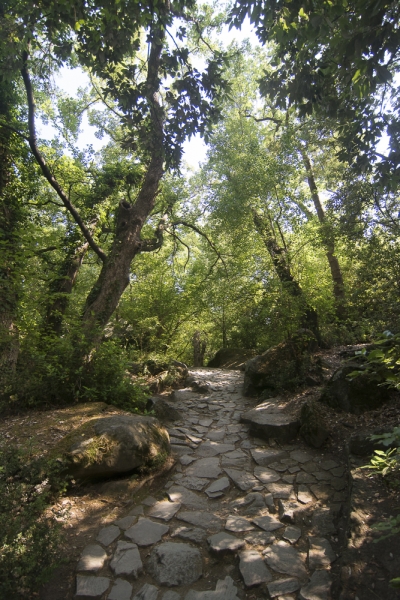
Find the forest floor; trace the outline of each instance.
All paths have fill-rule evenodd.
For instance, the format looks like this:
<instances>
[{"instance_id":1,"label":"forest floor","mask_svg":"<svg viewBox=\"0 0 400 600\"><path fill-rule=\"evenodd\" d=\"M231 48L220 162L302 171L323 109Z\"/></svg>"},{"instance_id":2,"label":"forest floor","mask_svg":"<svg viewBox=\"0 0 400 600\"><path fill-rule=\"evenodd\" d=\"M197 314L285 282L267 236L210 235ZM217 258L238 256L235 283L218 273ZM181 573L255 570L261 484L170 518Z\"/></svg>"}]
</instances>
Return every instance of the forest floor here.
<instances>
[{"instance_id":1,"label":"forest floor","mask_svg":"<svg viewBox=\"0 0 400 600\"><path fill-rule=\"evenodd\" d=\"M350 477L347 498L343 501L340 516L340 530L330 540L338 557L332 566L333 581L332 596L335 600L390 600L400 598L400 593L388 587L388 580L400 575L400 538L396 536L383 541L377 541L379 536L371 527L374 523L398 514L398 491L387 486L382 478L360 467L368 462L368 458L359 458L347 453L348 440L353 433L367 432L380 427L390 428L400 424L400 407L397 396L378 410L370 411L357 415L336 412L324 406L321 417L328 424L331 434L321 453L345 465ZM165 498L166 490L181 469L179 457L173 455L159 473L128 477L89 485L74 484L52 509L62 522L65 533L62 554L66 559L38 596L43 600L69 600L74 597L76 565L83 549L94 541L100 527L105 527L126 515L133 505L140 506L149 496L160 499ZM98 403L80 410L75 407L27 414L4 419L0 425L0 439L30 450L32 456L44 453L68 432L98 412L123 413L117 409ZM297 413L305 401L311 398L318 399L321 389L317 387L305 387L282 397L288 411ZM328 367L325 372L326 379L340 363L342 347L320 352ZM245 589L239 584L238 598L265 598L265 586ZM229 573L237 583L241 580L237 564L224 558ZM302 539L308 537L305 530L299 543L301 552L306 552ZM248 438L253 445L260 444L259 440ZM295 441L293 449L305 444ZM225 371L228 381L233 372ZM219 368L211 371L223 373ZM250 400L251 405L257 404L255 400ZM223 401L232 393L228 391ZM284 597L296 598L293 594ZM194 393L198 400L202 397ZM168 390L163 395L170 395Z\"/></svg>"}]
</instances>

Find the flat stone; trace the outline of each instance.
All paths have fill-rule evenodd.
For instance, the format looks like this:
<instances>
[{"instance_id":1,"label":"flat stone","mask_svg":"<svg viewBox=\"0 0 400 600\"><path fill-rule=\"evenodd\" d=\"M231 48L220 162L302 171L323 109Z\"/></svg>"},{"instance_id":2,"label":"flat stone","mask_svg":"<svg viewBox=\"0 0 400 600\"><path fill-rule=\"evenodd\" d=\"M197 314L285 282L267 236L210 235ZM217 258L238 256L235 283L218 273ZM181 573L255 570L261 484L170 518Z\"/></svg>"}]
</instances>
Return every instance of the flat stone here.
<instances>
[{"instance_id":1,"label":"flat stone","mask_svg":"<svg viewBox=\"0 0 400 600\"><path fill-rule=\"evenodd\" d=\"M191 477L187 476L189 477L183 477L180 481L179 483L185 487L192 490L199 491L203 490L204 487L208 484L210 480L205 478L195 477Z\"/></svg>"},{"instance_id":2,"label":"flat stone","mask_svg":"<svg viewBox=\"0 0 400 600\"><path fill-rule=\"evenodd\" d=\"M285 525L275 518L269 515L265 515L263 516L259 516L252 519L252 522L265 531L273 531L283 527Z\"/></svg>"},{"instance_id":3,"label":"flat stone","mask_svg":"<svg viewBox=\"0 0 400 600\"><path fill-rule=\"evenodd\" d=\"M215 441L205 441L197 448L196 455L203 457L214 457L220 454L227 452L233 451L235 448L234 444L227 444Z\"/></svg>"},{"instance_id":4,"label":"flat stone","mask_svg":"<svg viewBox=\"0 0 400 600\"><path fill-rule=\"evenodd\" d=\"M252 430L256 432L258 436L266 438L272 438L282 443L288 442L294 439L297 435L300 425L300 421L291 415L278 412L271 408L271 402L265 402L260 404L255 408L243 414L240 418L241 422L249 424Z\"/></svg>"},{"instance_id":5,"label":"flat stone","mask_svg":"<svg viewBox=\"0 0 400 600\"><path fill-rule=\"evenodd\" d=\"M308 504L314 500L314 498L310 491L308 487L304 485L299 485L298 488L297 495L298 501L304 504Z\"/></svg>"},{"instance_id":6,"label":"flat stone","mask_svg":"<svg viewBox=\"0 0 400 600\"><path fill-rule=\"evenodd\" d=\"M304 462L301 466L302 469L308 473L313 473L319 471L319 465L313 461L312 460L305 463Z\"/></svg>"},{"instance_id":7,"label":"flat stone","mask_svg":"<svg viewBox=\"0 0 400 600\"><path fill-rule=\"evenodd\" d=\"M256 508L265 508L265 500L263 494L259 492L249 492L245 497L241 497L233 501L231 504L232 507L237 508L249 507Z\"/></svg>"},{"instance_id":8,"label":"flat stone","mask_svg":"<svg viewBox=\"0 0 400 600\"><path fill-rule=\"evenodd\" d=\"M85 576L77 575L76 580L76 593L75 598L79 599L90 598L96 599L100 599L102 596L108 589L110 585L110 579L105 577Z\"/></svg>"},{"instance_id":9,"label":"flat stone","mask_svg":"<svg viewBox=\"0 0 400 600\"><path fill-rule=\"evenodd\" d=\"M288 469L291 474L297 473L302 470L299 468L301 467L296 466L292 466L294 467L289 467L289 469Z\"/></svg>"},{"instance_id":10,"label":"flat stone","mask_svg":"<svg viewBox=\"0 0 400 600\"><path fill-rule=\"evenodd\" d=\"M283 541L277 541L262 552L268 565L275 571L304 579L307 577L307 573L301 557L299 553L295 548Z\"/></svg>"},{"instance_id":11,"label":"flat stone","mask_svg":"<svg viewBox=\"0 0 400 600\"><path fill-rule=\"evenodd\" d=\"M246 471L251 471L252 467L251 460L247 457L237 459L227 458L224 454L221 458L221 467L226 468L235 468L239 470Z\"/></svg>"},{"instance_id":12,"label":"flat stone","mask_svg":"<svg viewBox=\"0 0 400 600\"><path fill-rule=\"evenodd\" d=\"M238 435L234 434L230 434L226 436L224 440L225 443L234 444L241 439ZM239 449L232 452L239 452L237 453L243 452Z\"/></svg>"},{"instance_id":13,"label":"flat stone","mask_svg":"<svg viewBox=\"0 0 400 600\"><path fill-rule=\"evenodd\" d=\"M218 430L212 430L208 432L207 437L210 441L222 441L226 435L226 432L225 427L224 429Z\"/></svg>"},{"instance_id":14,"label":"flat stone","mask_svg":"<svg viewBox=\"0 0 400 600\"><path fill-rule=\"evenodd\" d=\"M336 528L333 522L333 513L330 508L326 507L317 507L313 512L311 522L313 532L322 536L334 533L336 532Z\"/></svg>"},{"instance_id":15,"label":"flat stone","mask_svg":"<svg viewBox=\"0 0 400 600\"><path fill-rule=\"evenodd\" d=\"M175 444L170 444L171 450L171 452L175 455L179 456L179 457L188 455L194 452L194 450L188 446L181 445Z\"/></svg>"},{"instance_id":16,"label":"flat stone","mask_svg":"<svg viewBox=\"0 0 400 600\"><path fill-rule=\"evenodd\" d=\"M162 596L162 600L181 600L181 595L173 591L168 591Z\"/></svg>"},{"instance_id":17,"label":"flat stone","mask_svg":"<svg viewBox=\"0 0 400 600\"><path fill-rule=\"evenodd\" d=\"M322 469L326 470L330 470L335 468L339 466L339 464L333 460L329 459L324 459L326 460L322 460L319 464Z\"/></svg>"},{"instance_id":18,"label":"flat stone","mask_svg":"<svg viewBox=\"0 0 400 600\"><path fill-rule=\"evenodd\" d=\"M314 485L311 485L310 488L315 497L319 500L325 501L329 501L332 497L333 491L331 487L329 485L325 484L318 484Z\"/></svg>"},{"instance_id":19,"label":"flat stone","mask_svg":"<svg viewBox=\"0 0 400 600\"><path fill-rule=\"evenodd\" d=\"M237 590L231 577L227 576L224 580L218 580L215 590L199 591L191 590L185 595L185 600L240 600L236 594Z\"/></svg>"},{"instance_id":20,"label":"flat stone","mask_svg":"<svg viewBox=\"0 0 400 600\"><path fill-rule=\"evenodd\" d=\"M240 532L244 532L253 530L256 528L246 518L239 516L233 515L229 515L225 524L225 528L229 531L236 532L236 533Z\"/></svg>"},{"instance_id":21,"label":"flat stone","mask_svg":"<svg viewBox=\"0 0 400 600\"><path fill-rule=\"evenodd\" d=\"M238 449L227 453L225 453L224 457L230 459L246 459L247 461L248 457L247 454L240 449Z\"/></svg>"},{"instance_id":22,"label":"flat stone","mask_svg":"<svg viewBox=\"0 0 400 600\"><path fill-rule=\"evenodd\" d=\"M172 533L172 537L176 537L194 542L195 543L201 543L205 539L206 535L206 531L201 528L192 527L188 527L180 526Z\"/></svg>"},{"instance_id":23,"label":"flat stone","mask_svg":"<svg viewBox=\"0 0 400 600\"><path fill-rule=\"evenodd\" d=\"M199 424L200 425L203 427L210 427L210 426L213 421L212 419L200 419Z\"/></svg>"},{"instance_id":24,"label":"flat stone","mask_svg":"<svg viewBox=\"0 0 400 600\"><path fill-rule=\"evenodd\" d=\"M336 554L333 549L331 545L327 539L319 537L315 537L309 536L309 551L308 556L309 566L310 570L314 570L320 568L329 567L337 558Z\"/></svg>"},{"instance_id":25,"label":"flat stone","mask_svg":"<svg viewBox=\"0 0 400 600\"><path fill-rule=\"evenodd\" d=\"M219 533L212 535L207 540L211 550L218 553L231 552L235 552L241 548L245 545L245 541L237 538L227 533L223 532L219 532Z\"/></svg>"},{"instance_id":26,"label":"flat stone","mask_svg":"<svg viewBox=\"0 0 400 600\"><path fill-rule=\"evenodd\" d=\"M254 460L258 465L263 466L268 466L269 464L287 457L287 452L272 448L252 448L251 453Z\"/></svg>"},{"instance_id":27,"label":"flat stone","mask_svg":"<svg viewBox=\"0 0 400 600\"><path fill-rule=\"evenodd\" d=\"M296 482L299 484L312 484L317 482L316 478L310 473L304 472L305 471L300 471L299 473L298 471L296 478Z\"/></svg>"},{"instance_id":28,"label":"flat stone","mask_svg":"<svg viewBox=\"0 0 400 600\"><path fill-rule=\"evenodd\" d=\"M222 472L219 463L219 459L215 457L209 458L203 458L197 460L186 469L186 475L189 476L212 479L218 478Z\"/></svg>"},{"instance_id":29,"label":"flat stone","mask_svg":"<svg viewBox=\"0 0 400 600\"><path fill-rule=\"evenodd\" d=\"M293 474L287 474L282 477L283 482L290 483L288 484L293 484L295 479L295 475Z\"/></svg>"},{"instance_id":30,"label":"flat stone","mask_svg":"<svg viewBox=\"0 0 400 600\"><path fill-rule=\"evenodd\" d=\"M324 481L329 483L332 478L332 476L329 472L325 471L315 471L317 472L313 472L314 477L319 481Z\"/></svg>"},{"instance_id":31,"label":"flat stone","mask_svg":"<svg viewBox=\"0 0 400 600\"><path fill-rule=\"evenodd\" d=\"M108 600L131 600L132 592L132 585L128 581L121 579L116 579L114 584L109 595L108 596Z\"/></svg>"},{"instance_id":32,"label":"flat stone","mask_svg":"<svg viewBox=\"0 0 400 600\"><path fill-rule=\"evenodd\" d=\"M166 521L168 521L173 518L182 505L178 502L160 501L153 506L148 513L148 516Z\"/></svg>"},{"instance_id":33,"label":"flat stone","mask_svg":"<svg viewBox=\"0 0 400 600\"><path fill-rule=\"evenodd\" d=\"M95 544L87 545L82 552L80 559L77 566L77 571L89 571L96 572L102 569L107 558L107 554L104 549L100 546Z\"/></svg>"},{"instance_id":34,"label":"flat stone","mask_svg":"<svg viewBox=\"0 0 400 600\"><path fill-rule=\"evenodd\" d=\"M268 466L276 471L283 473L284 472L288 469L288 467L287 465L282 463L283 462L274 462L272 463Z\"/></svg>"},{"instance_id":35,"label":"flat stone","mask_svg":"<svg viewBox=\"0 0 400 600\"><path fill-rule=\"evenodd\" d=\"M282 537L291 544L295 544L301 536L301 530L297 527L292 526L288 526L285 530Z\"/></svg>"},{"instance_id":36,"label":"flat stone","mask_svg":"<svg viewBox=\"0 0 400 600\"><path fill-rule=\"evenodd\" d=\"M268 591L271 597L274 598L278 596L281 597L284 595L292 593L296 591L301 587L297 579L293 578L286 578L284 579L277 580L267 585Z\"/></svg>"},{"instance_id":37,"label":"flat stone","mask_svg":"<svg viewBox=\"0 0 400 600\"><path fill-rule=\"evenodd\" d=\"M342 478L338 478L334 477L330 482L330 484L336 491L340 491L347 487L347 483L346 479Z\"/></svg>"},{"instance_id":38,"label":"flat stone","mask_svg":"<svg viewBox=\"0 0 400 600\"><path fill-rule=\"evenodd\" d=\"M159 592L158 588L150 584L146 583L141 589L133 598L132 600L157 600L158 592Z\"/></svg>"},{"instance_id":39,"label":"flat stone","mask_svg":"<svg viewBox=\"0 0 400 600\"><path fill-rule=\"evenodd\" d=\"M251 489L258 484L258 480L250 473L244 471L240 471L236 469L228 468L224 468L225 473L229 476L237 487L243 491L246 491Z\"/></svg>"},{"instance_id":40,"label":"flat stone","mask_svg":"<svg viewBox=\"0 0 400 600\"><path fill-rule=\"evenodd\" d=\"M263 559L260 553L254 550L247 550L239 553L240 562L239 563L239 569L244 581L245 586L249 588L271 581L272 576Z\"/></svg>"},{"instance_id":41,"label":"flat stone","mask_svg":"<svg viewBox=\"0 0 400 600\"><path fill-rule=\"evenodd\" d=\"M151 496L148 496L141 502L145 505L149 507L153 506L157 501L157 499Z\"/></svg>"},{"instance_id":42,"label":"flat stone","mask_svg":"<svg viewBox=\"0 0 400 600\"><path fill-rule=\"evenodd\" d=\"M151 553L147 566L147 570L153 577L158 584L170 587L180 585L190 585L199 579L202 575L202 558L199 550L185 543L165 542L154 548Z\"/></svg>"},{"instance_id":43,"label":"flat stone","mask_svg":"<svg viewBox=\"0 0 400 600\"><path fill-rule=\"evenodd\" d=\"M180 503L188 508L201 510L207 508L207 500L202 496L190 490L183 486L173 486L167 492L168 496L172 502Z\"/></svg>"},{"instance_id":44,"label":"flat stone","mask_svg":"<svg viewBox=\"0 0 400 600\"><path fill-rule=\"evenodd\" d=\"M182 465L185 466L189 465L196 460L195 457L191 456L187 455L189 454L185 454L181 456L180 456L179 460Z\"/></svg>"},{"instance_id":45,"label":"flat stone","mask_svg":"<svg viewBox=\"0 0 400 600\"><path fill-rule=\"evenodd\" d=\"M244 537L247 543L254 545L260 545L264 546L271 543L275 542L275 536L271 533L260 531L255 531L245 535Z\"/></svg>"},{"instance_id":46,"label":"flat stone","mask_svg":"<svg viewBox=\"0 0 400 600\"><path fill-rule=\"evenodd\" d=\"M169 526L154 522L149 519L143 518L139 518L139 522L125 532L125 536L129 538L139 546L146 546L154 544L161 540L162 536L166 534L169 530Z\"/></svg>"},{"instance_id":47,"label":"flat stone","mask_svg":"<svg viewBox=\"0 0 400 600\"><path fill-rule=\"evenodd\" d=\"M119 536L121 532L119 528L115 525L111 525L101 529L100 530L97 536L96 541L100 542L103 546L109 546Z\"/></svg>"},{"instance_id":48,"label":"flat stone","mask_svg":"<svg viewBox=\"0 0 400 600\"><path fill-rule=\"evenodd\" d=\"M340 466L341 467L334 468L330 470L331 474L336 477L342 477L345 472L345 468Z\"/></svg>"},{"instance_id":49,"label":"flat stone","mask_svg":"<svg viewBox=\"0 0 400 600\"><path fill-rule=\"evenodd\" d=\"M138 505L131 509L129 513L127 514L131 515L142 516L144 515L144 510L142 505Z\"/></svg>"},{"instance_id":50,"label":"flat stone","mask_svg":"<svg viewBox=\"0 0 400 600\"><path fill-rule=\"evenodd\" d=\"M299 596L300 600L328 600L330 597L330 592L332 580L329 574L326 570L318 570L313 573L309 582L309 583L301 588Z\"/></svg>"},{"instance_id":51,"label":"flat stone","mask_svg":"<svg viewBox=\"0 0 400 600\"><path fill-rule=\"evenodd\" d=\"M129 515L127 516L122 518L115 521L114 520L114 524L120 528L120 529L125 530L127 529L137 522L138 517L134 515Z\"/></svg>"},{"instance_id":52,"label":"flat stone","mask_svg":"<svg viewBox=\"0 0 400 600\"><path fill-rule=\"evenodd\" d=\"M313 455L307 452L300 450L295 450L291 452L290 453L290 457L294 460L300 463L305 463L313 459Z\"/></svg>"},{"instance_id":53,"label":"flat stone","mask_svg":"<svg viewBox=\"0 0 400 600\"><path fill-rule=\"evenodd\" d=\"M279 505L279 516L282 522L287 523L294 523L297 515L302 510L302 506L296 502L292 501L287 501L279 500L278 507Z\"/></svg>"},{"instance_id":54,"label":"flat stone","mask_svg":"<svg viewBox=\"0 0 400 600\"><path fill-rule=\"evenodd\" d=\"M229 479L227 477L223 477L213 482L210 486L206 488L205 492L209 497L213 497L216 494L221 495L229 489L230 485Z\"/></svg>"},{"instance_id":55,"label":"flat stone","mask_svg":"<svg viewBox=\"0 0 400 600\"><path fill-rule=\"evenodd\" d=\"M222 525L221 519L217 516L209 512L205 511L180 511L177 515L178 519L191 524L198 527L203 527L207 529L216 529L221 527Z\"/></svg>"},{"instance_id":56,"label":"flat stone","mask_svg":"<svg viewBox=\"0 0 400 600\"><path fill-rule=\"evenodd\" d=\"M273 483L279 480L281 476L277 472L270 468L259 466L254 467L254 474L261 482L266 484L269 483Z\"/></svg>"},{"instance_id":57,"label":"flat stone","mask_svg":"<svg viewBox=\"0 0 400 600\"><path fill-rule=\"evenodd\" d=\"M267 490L273 495L274 499L288 499L294 496L294 492L293 485L284 483L277 482L275 483L271 483L266 485Z\"/></svg>"},{"instance_id":58,"label":"flat stone","mask_svg":"<svg viewBox=\"0 0 400 600\"><path fill-rule=\"evenodd\" d=\"M110 563L110 567L115 575L124 575L136 578L140 575L143 570L143 566L137 545L136 544L123 541L118 541L114 555Z\"/></svg>"}]
</instances>

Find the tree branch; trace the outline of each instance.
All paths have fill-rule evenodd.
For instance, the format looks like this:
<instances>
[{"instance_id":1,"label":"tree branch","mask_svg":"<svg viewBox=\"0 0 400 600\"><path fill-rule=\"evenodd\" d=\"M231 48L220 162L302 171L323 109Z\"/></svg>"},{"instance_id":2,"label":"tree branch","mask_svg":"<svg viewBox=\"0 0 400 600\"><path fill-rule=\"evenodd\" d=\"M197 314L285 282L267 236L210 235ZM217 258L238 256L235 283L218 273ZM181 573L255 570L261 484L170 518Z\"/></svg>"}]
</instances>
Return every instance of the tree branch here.
<instances>
[{"instance_id":1,"label":"tree branch","mask_svg":"<svg viewBox=\"0 0 400 600\"><path fill-rule=\"evenodd\" d=\"M27 96L28 106L28 119L29 135L28 142L32 152L36 160L39 165L44 176L59 196L64 206L70 213L79 227L92 250L96 253L104 263L106 255L94 241L88 229L81 218L77 210L70 201L58 182L51 172L38 148L37 143L35 124L35 106L32 86L29 72L27 66L28 54L25 50L23 53L23 66L21 70L21 74L24 82Z\"/></svg>"},{"instance_id":2,"label":"tree branch","mask_svg":"<svg viewBox=\"0 0 400 600\"><path fill-rule=\"evenodd\" d=\"M160 220L158 224L157 228L155 232L155 239L146 239L141 242L140 252L151 252L156 250L162 247L165 228L167 220L167 215L164 215Z\"/></svg>"},{"instance_id":3,"label":"tree branch","mask_svg":"<svg viewBox=\"0 0 400 600\"><path fill-rule=\"evenodd\" d=\"M182 225L191 229L197 233L201 236L205 238L208 243L217 256L220 261L221 259L221 261L224 266L226 272L227 268L224 260L221 254L218 250L214 244L206 234L198 228L190 223L180 220L182 221L177 221L173 223L172 222L172 226Z\"/></svg>"}]
</instances>

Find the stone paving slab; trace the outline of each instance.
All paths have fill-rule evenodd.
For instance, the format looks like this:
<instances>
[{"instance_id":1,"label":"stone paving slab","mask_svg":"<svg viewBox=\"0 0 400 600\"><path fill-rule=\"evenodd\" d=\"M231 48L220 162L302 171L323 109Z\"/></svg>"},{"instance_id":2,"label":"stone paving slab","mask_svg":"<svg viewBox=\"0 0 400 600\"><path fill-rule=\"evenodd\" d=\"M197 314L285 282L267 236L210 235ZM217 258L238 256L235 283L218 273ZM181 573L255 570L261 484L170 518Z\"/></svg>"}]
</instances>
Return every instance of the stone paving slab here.
<instances>
[{"instance_id":1,"label":"stone paving slab","mask_svg":"<svg viewBox=\"0 0 400 600\"><path fill-rule=\"evenodd\" d=\"M240 600L267 596L275 600L329 600L332 578L329 570L335 567L339 548L335 544L341 507L348 494L346 467L337 458L306 447L300 440L287 443L267 442L251 435L249 426L239 422L243 414L254 408L254 403L241 396L242 372L203 368L192 372L194 379L208 393L202 396L190 389L174 391L175 403L184 418L169 429L177 461L164 489L144 499L140 505L131 507L110 525L100 528L95 541L82 552L76 582L76 598L107 600ZM217 576L227 568L235 581L229 576ZM274 399L275 407L279 413L279 399Z\"/></svg>"}]
</instances>

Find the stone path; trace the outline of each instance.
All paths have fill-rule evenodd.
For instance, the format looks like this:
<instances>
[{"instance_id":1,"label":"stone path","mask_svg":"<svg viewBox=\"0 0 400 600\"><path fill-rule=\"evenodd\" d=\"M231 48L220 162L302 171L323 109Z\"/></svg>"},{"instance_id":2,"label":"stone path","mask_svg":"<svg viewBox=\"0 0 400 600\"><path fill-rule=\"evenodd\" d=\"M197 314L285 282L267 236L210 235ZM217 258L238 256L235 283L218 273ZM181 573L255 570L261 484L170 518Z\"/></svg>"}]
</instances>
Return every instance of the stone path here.
<instances>
[{"instance_id":1,"label":"stone path","mask_svg":"<svg viewBox=\"0 0 400 600\"><path fill-rule=\"evenodd\" d=\"M252 598L272 598L276 600L329 600L331 596L331 565L337 561L339 550L338 519L348 492L346 470L336 457L308 448L300 441L283 444L251 437L248 424L241 423L241 415L254 406L255 400L242 397L243 372L204 368L191 371L191 376L202 385L203 395L188 389L175 391L171 400L184 418L169 428L172 450L178 461L170 479L158 498L147 497L140 506L134 505L125 517L100 530L96 540L84 550L77 566L76 598L110 600L230 600Z\"/></svg>"}]
</instances>

